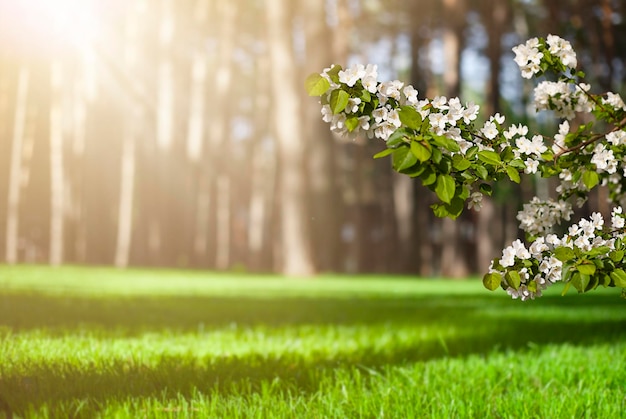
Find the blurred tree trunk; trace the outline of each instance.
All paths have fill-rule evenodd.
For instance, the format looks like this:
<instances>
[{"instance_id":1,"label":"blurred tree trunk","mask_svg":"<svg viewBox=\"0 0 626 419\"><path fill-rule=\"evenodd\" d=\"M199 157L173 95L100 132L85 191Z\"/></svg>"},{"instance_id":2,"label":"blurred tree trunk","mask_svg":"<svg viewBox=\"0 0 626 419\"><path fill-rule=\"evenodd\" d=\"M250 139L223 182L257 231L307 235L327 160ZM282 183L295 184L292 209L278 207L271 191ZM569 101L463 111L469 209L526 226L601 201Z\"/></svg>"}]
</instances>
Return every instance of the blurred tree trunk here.
<instances>
[{"instance_id":1,"label":"blurred tree trunk","mask_svg":"<svg viewBox=\"0 0 626 419\"><path fill-rule=\"evenodd\" d=\"M270 130L269 120L270 116L271 102L268 80L270 76L269 61L267 54L262 54L256 59L255 80L255 109L254 114L256 135L250 150L251 167L250 172L250 184L247 240L248 250L247 265L251 271L268 271L272 269L272 237L269 233L272 229L272 214L276 176L276 166L275 155L269 152L268 139L264 137Z\"/></svg>"},{"instance_id":2,"label":"blurred tree trunk","mask_svg":"<svg viewBox=\"0 0 626 419\"><path fill-rule=\"evenodd\" d=\"M206 242L208 234L207 212L209 211L208 201L208 188L200 188L201 179L205 177L202 159L206 152L206 144L207 128L205 122L207 118L206 112L208 91L207 87L210 65L208 55L204 47L204 40L207 33L210 0L197 0L193 11L192 22L194 33L192 40L194 49L190 68L189 113L187 124L186 151L186 157L189 165L186 184L188 190L189 204L185 206L186 212L184 216L187 220L184 231L184 238L185 246L188 250L189 265L197 267L202 265L198 257L206 251Z\"/></svg>"},{"instance_id":3,"label":"blurred tree trunk","mask_svg":"<svg viewBox=\"0 0 626 419\"><path fill-rule=\"evenodd\" d=\"M128 115L123 122L120 179L117 225L117 238L114 262L117 267L126 267L129 263L131 250L133 226L133 212L135 196L134 190L136 171L136 139L143 116L142 105L134 95L128 95L124 104ZM130 10L127 15L125 28L124 67L128 76L132 79L139 73L139 38L139 26L140 18L135 10Z\"/></svg>"},{"instance_id":4,"label":"blurred tree trunk","mask_svg":"<svg viewBox=\"0 0 626 419\"><path fill-rule=\"evenodd\" d=\"M500 102L501 97L500 80L502 52L502 39L510 19L509 3L505 0L493 4L483 10L484 24L488 34L487 55L490 67L490 73L485 110L487 116L501 111ZM494 201L491 197L485 196L482 202L482 209L476 213L476 232L475 236L476 248L476 267L479 272L486 272L492 259L497 256L498 249L496 243L502 244L502 220L498 220Z\"/></svg>"},{"instance_id":5,"label":"blurred tree trunk","mask_svg":"<svg viewBox=\"0 0 626 419\"><path fill-rule=\"evenodd\" d=\"M88 102L95 98L95 87L92 63L93 55L85 52L81 55L81 65L77 67L72 88L72 101L71 124L72 146L68 166L68 182L71 192L68 202L68 209L70 220L68 224L68 259L75 263L84 263L86 259L86 229L84 217L84 179L83 172L86 161L85 150L86 146L87 126Z\"/></svg>"},{"instance_id":6,"label":"blurred tree trunk","mask_svg":"<svg viewBox=\"0 0 626 419\"><path fill-rule=\"evenodd\" d=\"M445 62L445 67L443 78L446 97L457 97L460 93L460 62L464 44L464 36L466 7L465 0L444 0L442 5L444 22L442 39ZM461 227L465 217L461 216L456 220L445 218L441 220L442 229L441 274L447 277L463 277L469 274L468 257L461 232Z\"/></svg>"},{"instance_id":7,"label":"blurred tree trunk","mask_svg":"<svg viewBox=\"0 0 626 419\"><path fill-rule=\"evenodd\" d=\"M434 250L432 233L433 215L429 207L432 202L432 193L417 180L412 183L413 209L412 235L412 244L407 248L412 249L411 254L406 254L408 269L413 272L417 272L422 276L432 276L434 268L433 264ZM422 19L412 24L410 33L411 45L411 60L410 79L411 83L418 91L419 97L424 99L431 75L429 71L430 65L423 65L423 61L429 64L428 56L424 57L420 51L431 42L431 30L423 28ZM409 9L411 14L418 15L420 6L417 2L412 2Z\"/></svg>"},{"instance_id":8,"label":"blurred tree trunk","mask_svg":"<svg viewBox=\"0 0 626 419\"><path fill-rule=\"evenodd\" d=\"M401 273L410 273L416 260L419 256L412 245L415 243L414 236L416 230L415 221L415 199L414 186L415 180L408 176L397 173L392 173L393 185L393 198L397 231L398 244L395 257L398 261L396 269Z\"/></svg>"},{"instance_id":9,"label":"blurred tree trunk","mask_svg":"<svg viewBox=\"0 0 626 419\"><path fill-rule=\"evenodd\" d=\"M22 169L23 147L26 125L27 103L30 73L27 64L20 64L19 69L13 126L12 144L10 162L10 168L8 184L8 205L6 225L6 263L13 264L18 262L18 244L19 212L20 194L23 174Z\"/></svg>"},{"instance_id":10,"label":"blurred tree trunk","mask_svg":"<svg viewBox=\"0 0 626 419\"><path fill-rule=\"evenodd\" d=\"M211 195L214 199L210 200L211 209L214 215L211 220L212 240L209 244L209 248L214 250L216 268L222 270L229 268L231 253L231 183L230 168L227 163L230 159L230 136L229 127L232 102L233 70L233 54L237 12L236 4L229 2L217 2L217 13L219 19L218 34L219 43L218 48L216 75L213 99L212 119L209 130L211 167L210 171Z\"/></svg>"},{"instance_id":11,"label":"blurred tree trunk","mask_svg":"<svg viewBox=\"0 0 626 419\"><path fill-rule=\"evenodd\" d=\"M364 200L364 184L366 180L363 175L366 162L369 158L366 154L366 141L360 138L353 142L339 141L336 165L342 180L339 189L340 201L342 209L340 231L340 238L343 243L342 260L342 269L351 272L361 272L366 262L367 244L369 228L366 219L366 204ZM334 61L345 67L347 65L351 47L350 42L354 26L353 17L350 11L348 0L336 0L334 9L329 14L334 14L337 20L332 30L332 48Z\"/></svg>"},{"instance_id":12,"label":"blurred tree trunk","mask_svg":"<svg viewBox=\"0 0 626 419\"><path fill-rule=\"evenodd\" d=\"M177 191L174 181L176 171L174 164L177 156L174 141L175 99L175 80L176 76L173 59L173 45L176 27L174 4L173 0L161 0L158 12L158 25L156 29L158 38L157 54L156 58L157 62L156 109L156 146L153 163L155 179L149 180L156 183L153 188L155 204L150 210L151 218L148 235L152 263L158 266L171 266L175 264L175 246L177 239L173 224L177 223L173 214L175 203L172 199L173 194Z\"/></svg>"},{"instance_id":13,"label":"blurred tree trunk","mask_svg":"<svg viewBox=\"0 0 626 419\"><path fill-rule=\"evenodd\" d=\"M63 63L56 57L51 64L51 92L50 115L50 179L51 201L49 263L54 266L63 263L64 254L65 212L65 192L66 184L64 170L64 148L63 103L64 73Z\"/></svg>"},{"instance_id":14,"label":"blurred tree trunk","mask_svg":"<svg viewBox=\"0 0 626 419\"><path fill-rule=\"evenodd\" d=\"M17 94L17 82L19 79L19 69L20 63L17 59L15 63L7 62L5 55L0 48L0 167L8 169L6 170L0 170L0 190L7 191L6 195L0 194L0 233L0 237L6 238L7 232L9 199L11 160L13 131L15 123L15 109ZM0 253L6 258L1 260L6 261L7 249L6 240L0 240Z\"/></svg>"},{"instance_id":15,"label":"blurred tree trunk","mask_svg":"<svg viewBox=\"0 0 626 419\"><path fill-rule=\"evenodd\" d=\"M134 117L126 121L124 132L121 167L121 179L118 218L118 226L116 250L114 264L118 267L127 267L130 259L133 219L133 208L134 194L135 172L135 141L136 131L134 126L141 118L141 111L134 107L130 113Z\"/></svg>"},{"instance_id":16,"label":"blurred tree trunk","mask_svg":"<svg viewBox=\"0 0 626 419\"><path fill-rule=\"evenodd\" d=\"M303 122L301 114L300 97L296 82L298 72L292 48L291 16L288 12L291 4L288 0L268 0L266 6L271 75L270 80L272 87L271 91L274 102L272 120L273 120L279 161L280 173L278 186L281 214L281 233L283 252L283 273L290 276L308 276L314 273L306 206L304 159L305 146L302 131Z\"/></svg>"},{"instance_id":17,"label":"blurred tree trunk","mask_svg":"<svg viewBox=\"0 0 626 419\"><path fill-rule=\"evenodd\" d=\"M321 120L319 103L303 96L305 107L305 127L307 150L308 176L310 191L309 195L310 221L314 252L318 269L324 271L335 271L339 269L341 261L340 244L341 214L341 203L338 189L336 160L337 150L336 144L327 124ZM306 56L307 57L304 77L311 72L319 72L332 63L332 50L326 47L332 43L331 32L326 24L326 8L321 5L319 1L307 0L302 7L302 14L305 18ZM305 95L304 88L301 95Z\"/></svg>"}]
</instances>

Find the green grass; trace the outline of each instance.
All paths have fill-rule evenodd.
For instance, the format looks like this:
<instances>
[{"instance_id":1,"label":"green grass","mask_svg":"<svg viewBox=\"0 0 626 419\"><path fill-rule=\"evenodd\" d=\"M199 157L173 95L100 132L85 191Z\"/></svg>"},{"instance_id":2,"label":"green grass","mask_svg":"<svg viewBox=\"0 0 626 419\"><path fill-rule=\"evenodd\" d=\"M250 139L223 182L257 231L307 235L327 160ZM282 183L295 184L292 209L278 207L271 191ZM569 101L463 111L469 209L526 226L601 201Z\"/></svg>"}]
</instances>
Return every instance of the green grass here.
<instances>
[{"instance_id":1,"label":"green grass","mask_svg":"<svg viewBox=\"0 0 626 419\"><path fill-rule=\"evenodd\" d=\"M0 268L0 396L17 417L86 418L206 418L210 417L353 418L471 417L612 418L626 417L626 303L615 289L562 297L558 288L535 302L512 301L506 294L486 292L478 280L452 281L375 277L324 277L314 280L292 280L271 276L250 276L162 270L119 270L104 268L4 266Z\"/></svg>"}]
</instances>

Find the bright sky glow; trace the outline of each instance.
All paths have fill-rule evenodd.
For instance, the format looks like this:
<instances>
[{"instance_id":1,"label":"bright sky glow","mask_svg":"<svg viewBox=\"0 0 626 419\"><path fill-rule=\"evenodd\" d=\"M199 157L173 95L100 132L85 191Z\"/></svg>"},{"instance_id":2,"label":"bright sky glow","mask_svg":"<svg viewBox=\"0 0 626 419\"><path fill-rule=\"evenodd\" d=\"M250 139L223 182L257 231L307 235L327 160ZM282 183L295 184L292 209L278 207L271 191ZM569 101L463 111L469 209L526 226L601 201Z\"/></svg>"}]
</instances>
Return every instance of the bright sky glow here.
<instances>
[{"instance_id":1,"label":"bright sky glow","mask_svg":"<svg viewBox=\"0 0 626 419\"><path fill-rule=\"evenodd\" d=\"M30 49L45 49L55 42L60 46L85 48L89 43L97 37L101 25L95 9L95 0L0 0L0 18L3 27L0 31L5 40L9 40L17 46Z\"/></svg>"}]
</instances>

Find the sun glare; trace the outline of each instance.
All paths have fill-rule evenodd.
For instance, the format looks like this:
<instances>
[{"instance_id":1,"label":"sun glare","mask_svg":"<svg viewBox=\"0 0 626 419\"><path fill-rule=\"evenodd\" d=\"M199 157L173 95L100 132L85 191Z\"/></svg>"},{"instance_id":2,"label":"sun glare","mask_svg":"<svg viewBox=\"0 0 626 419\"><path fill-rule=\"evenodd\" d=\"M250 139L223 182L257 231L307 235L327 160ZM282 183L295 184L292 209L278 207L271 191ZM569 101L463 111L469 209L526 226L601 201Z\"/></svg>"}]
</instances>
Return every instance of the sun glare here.
<instances>
[{"instance_id":1,"label":"sun glare","mask_svg":"<svg viewBox=\"0 0 626 419\"><path fill-rule=\"evenodd\" d=\"M99 35L100 23L95 8L95 0L0 0L0 13L3 17L2 22L4 27L2 28L4 40L25 48L45 49L55 43L61 47L75 47L84 48Z\"/></svg>"}]
</instances>

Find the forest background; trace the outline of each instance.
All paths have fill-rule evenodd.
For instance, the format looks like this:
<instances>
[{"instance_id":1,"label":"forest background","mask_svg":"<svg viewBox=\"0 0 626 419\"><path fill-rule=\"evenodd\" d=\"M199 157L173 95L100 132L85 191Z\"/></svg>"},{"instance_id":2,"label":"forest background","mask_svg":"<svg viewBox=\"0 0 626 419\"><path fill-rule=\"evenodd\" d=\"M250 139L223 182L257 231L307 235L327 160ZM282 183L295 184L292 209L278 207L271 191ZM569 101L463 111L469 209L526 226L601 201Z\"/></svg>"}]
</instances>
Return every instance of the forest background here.
<instances>
[{"instance_id":1,"label":"forest background","mask_svg":"<svg viewBox=\"0 0 626 419\"><path fill-rule=\"evenodd\" d=\"M482 212L466 211L457 221L435 218L429 208L434 196L416 181L392 171L389 159L371 159L385 144L372 139L347 140L335 137L321 120L319 103L304 92L304 77L333 64L375 63L383 79L397 78L418 88L420 97L455 96L481 104L483 117L500 111L510 123L525 123L535 132L555 133L558 121L534 116L531 85L521 79L510 48L530 37L557 34L571 41L594 87L625 94L626 73L626 9L620 0L441 0L317 0L222 0L57 0L49 2L0 0L0 239L0 262L170 267L255 272L277 272L304 277L319 272L392 273L428 276L463 277L483 270L518 234L516 213L533 195L548 196L551 189L549 181L525 176L521 184L497 184L493 198L485 199ZM599 211L608 216L605 190L597 188L578 215Z\"/></svg>"}]
</instances>

